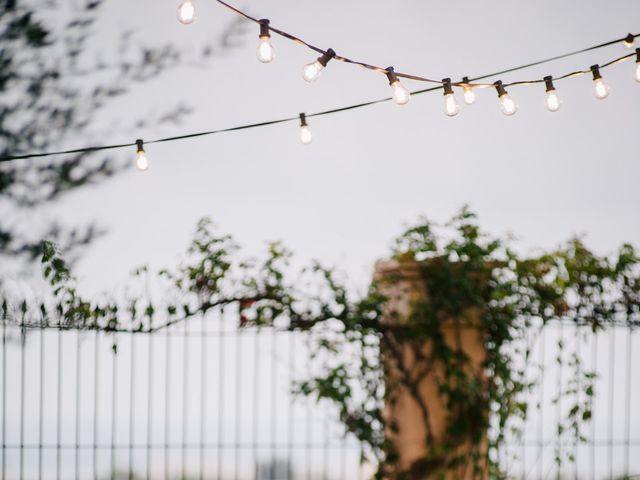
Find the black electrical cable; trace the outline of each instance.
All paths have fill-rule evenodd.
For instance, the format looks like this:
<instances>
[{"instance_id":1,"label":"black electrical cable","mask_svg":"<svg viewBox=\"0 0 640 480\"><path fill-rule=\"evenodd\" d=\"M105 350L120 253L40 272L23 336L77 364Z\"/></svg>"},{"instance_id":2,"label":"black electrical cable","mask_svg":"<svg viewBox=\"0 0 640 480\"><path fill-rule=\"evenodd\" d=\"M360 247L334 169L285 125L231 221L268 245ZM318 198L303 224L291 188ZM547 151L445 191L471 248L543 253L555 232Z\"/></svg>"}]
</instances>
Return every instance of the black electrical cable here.
<instances>
[{"instance_id":1,"label":"black electrical cable","mask_svg":"<svg viewBox=\"0 0 640 480\"><path fill-rule=\"evenodd\" d=\"M640 34L630 34L625 37L541 60L499 71L470 78L468 83L460 82L451 82L452 86L469 86L482 88L493 87L493 83L485 84L472 83L478 80L490 78L539 65L602 48L622 42L630 37L637 38ZM296 116L233 127L163 138L143 142L147 144L161 143L248 129L288 122L300 119ZM0 157L0 162L5 162L33 158L38 158L59 155L101 151L135 146L136 142L132 143L86 147L62 151L13 155ZM305 117L315 117L348 111L389 101L391 97L380 99L351 105L309 114ZM442 81L427 78L398 72L394 72L398 77L438 84L436 86L411 92L412 95L425 93L442 89ZM269 25L269 30L283 37L305 46L318 53L325 54L328 52L289 33ZM336 55L336 60L355 65L386 74L388 69ZM259 20L221 0L215 0L221 5L249 20L261 25ZM518 81L502 84L506 87L539 83L543 83L545 79ZM555 81L579 75L588 74L592 70L581 70L551 78ZM636 55L635 53L630 53L604 64L600 68L608 67Z\"/></svg>"}]
</instances>

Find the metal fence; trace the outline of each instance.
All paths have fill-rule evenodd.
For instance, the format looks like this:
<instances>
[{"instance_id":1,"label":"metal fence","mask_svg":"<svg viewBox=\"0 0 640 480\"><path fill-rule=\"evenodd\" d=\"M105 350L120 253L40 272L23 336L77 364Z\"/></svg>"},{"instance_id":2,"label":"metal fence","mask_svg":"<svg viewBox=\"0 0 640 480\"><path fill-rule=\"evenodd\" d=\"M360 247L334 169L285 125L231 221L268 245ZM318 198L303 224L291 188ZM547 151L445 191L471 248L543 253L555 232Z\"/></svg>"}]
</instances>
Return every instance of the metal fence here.
<instances>
[{"instance_id":1,"label":"metal fence","mask_svg":"<svg viewBox=\"0 0 640 480\"><path fill-rule=\"evenodd\" d=\"M1 368L1 478L96 478L347 479L370 478L375 466L360 461L362 450L356 439L344 436L333 407L291 395L291 383L308 375L311 369L306 334L237 328L237 316L223 315L188 321L156 333L106 333L45 328L24 330L17 326L2 325ZM580 338L572 326L548 327L534 346L529 373L542 379L531 395L533 407L526 422L523 438L511 438L499 461L513 478L613 478L640 472L640 417L636 406L640 400L640 383L635 366L640 339L629 329L617 328ZM563 441L555 432L556 421L568 407L563 401L551 401L568 370L556 361L560 338L567 344L575 341L587 366L598 371L593 421L588 424L586 442L561 446L574 452L577 461L556 465L554 452Z\"/></svg>"}]
</instances>

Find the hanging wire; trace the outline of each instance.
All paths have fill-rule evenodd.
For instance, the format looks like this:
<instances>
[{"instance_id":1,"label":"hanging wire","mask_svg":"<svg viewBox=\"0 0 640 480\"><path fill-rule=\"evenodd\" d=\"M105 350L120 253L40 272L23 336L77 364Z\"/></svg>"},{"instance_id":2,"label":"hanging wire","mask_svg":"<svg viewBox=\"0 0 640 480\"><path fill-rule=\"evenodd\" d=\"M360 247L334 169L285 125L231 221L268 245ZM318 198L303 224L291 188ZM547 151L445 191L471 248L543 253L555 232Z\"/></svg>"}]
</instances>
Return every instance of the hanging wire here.
<instances>
[{"instance_id":1,"label":"hanging wire","mask_svg":"<svg viewBox=\"0 0 640 480\"><path fill-rule=\"evenodd\" d=\"M471 78L466 82L451 82L452 86L461 87L486 88L495 88L494 83L477 83L477 80L491 78L595 50L620 43L632 37L637 38L640 34L629 34L624 37L537 61L482 75ZM199 132L157 139L143 142L147 144L169 142L228 132L243 130L300 120L297 114L296 116L226 128ZM120 144L93 146L61 151L2 156L0 162L4 162L69 154L95 152L136 146L136 142ZM306 114L306 118L328 115L347 111L390 101L391 97L384 98L313 113ZM397 77L436 84L435 86L411 92L412 96L442 89L443 85L442 81L420 76L394 71ZM283 30L273 27L269 22L268 27L269 31L302 45L320 54L327 54L328 51L307 42ZM357 65L366 69L385 74L389 71L385 68L351 59L347 57L335 54L334 59L349 64ZM250 21L260 25L262 21L254 17L222 0L215 0L221 5ZM544 83L545 79L533 79L503 83L504 87ZM600 65L601 69L611 66L636 56L636 53L630 53ZM552 80L561 80L591 73L590 69L572 72L552 78Z\"/></svg>"}]
</instances>

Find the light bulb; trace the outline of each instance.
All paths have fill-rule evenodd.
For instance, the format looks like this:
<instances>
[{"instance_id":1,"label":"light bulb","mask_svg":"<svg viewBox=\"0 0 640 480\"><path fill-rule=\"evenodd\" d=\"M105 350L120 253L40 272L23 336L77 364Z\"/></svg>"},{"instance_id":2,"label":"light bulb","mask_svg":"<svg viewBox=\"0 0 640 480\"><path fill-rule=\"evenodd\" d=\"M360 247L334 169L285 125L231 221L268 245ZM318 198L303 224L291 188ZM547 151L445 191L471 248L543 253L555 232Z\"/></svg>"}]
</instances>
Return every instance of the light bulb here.
<instances>
[{"instance_id":1,"label":"light bulb","mask_svg":"<svg viewBox=\"0 0 640 480\"><path fill-rule=\"evenodd\" d=\"M600 73L598 64L590 66L593 75L594 85L594 94L597 99L602 99L606 98L609 94L609 88L607 84L603 80Z\"/></svg>"},{"instance_id":2,"label":"light bulb","mask_svg":"<svg viewBox=\"0 0 640 480\"><path fill-rule=\"evenodd\" d=\"M137 139L136 142L136 166L140 171L144 171L149 167L149 163L144 150L143 143L143 139Z\"/></svg>"},{"instance_id":3,"label":"light bulb","mask_svg":"<svg viewBox=\"0 0 640 480\"><path fill-rule=\"evenodd\" d=\"M302 143L306 145L311 143L313 137L311 132L308 126L305 113L299 113L300 123L300 139Z\"/></svg>"},{"instance_id":4,"label":"light bulb","mask_svg":"<svg viewBox=\"0 0 640 480\"><path fill-rule=\"evenodd\" d=\"M313 82L319 77L321 72L324 67L317 60L315 62L308 64L303 67L303 79L308 82Z\"/></svg>"},{"instance_id":5,"label":"light bulb","mask_svg":"<svg viewBox=\"0 0 640 480\"><path fill-rule=\"evenodd\" d=\"M594 81L594 94L597 99L605 99L609 94L609 88L607 84L601 79L603 78L599 78Z\"/></svg>"},{"instance_id":6,"label":"light bulb","mask_svg":"<svg viewBox=\"0 0 640 480\"><path fill-rule=\"evenodd\" d=\"M311 143L313 138L312 134L308 126L302 126L300 129L300 139L302 143L306 145Z\"/></svg>"},{"instance_id":7,"label":"light bulb","mask_svg":"<svg viewBox=\"0 0 640 480\"><path fill-rule=\"evenodd\" d=\"M544 79L546 86L546 94L547 92L546 104L549 111L554 112L558 111L561 105L559 98L556 93L555 88L553 84L553 80L552 76L545 76Z\"/></svg>"},{"instance_id":8,"label":"light bulb","mask_svg":"<svg viewBox=\"0 0 640 480\"><path fill-rule=\"evenodd\" d=\"M267 19L260 19L258 22L260 26L260 30L259 37L260 41L256 53L258 60L263 63L268 63L274 60L275 56L275 51L273 47L270 42L270 32L269 25L270 21Z\"/></svg>"},{"instance_id":9,"label":"light bulb","mask_svg":"<svg viewBox=\"0 0 640 480\"><path fill-rule=\"evenodd\" d=\"M337 55L333 49L329 48L325 53L318 57L316 61L308 64L303 67L303 79L308 82L312 82L316 80L320 75L321 71L325 68L328 62Z\"/></svg>"},{"instance_id":10,"label":"light bulb","mask_svg":"<svg viewBox=\"0 0 640 480\"><path fill-rule=\"evenodd\" d=\"M500 109L503 114L510 116L516 113L517 109L517 105L513 99L509 96L502 83L502 81L498 80L494 84L498 94L499 98Z\"/></svg>"},{"instance_id":11,"label":"light bulb","mask_svg":"<svg viewBox=\"0 0 640 480\"><path fill-rule=\"evenodd\" d=\"M635 80L638 82L640 82L640 63L638 63L636 64L635 75Z\"/></svg>"},{"instance_id":12,"label":"light bulb","mask_svg":"<svg viewBox=\"0 0 640 480\"><path fill-rule=\"evenodd\" d=\"M392 97L395 103L399 105L404 105L408 103L410 99L410 93L400 82L395 72L393 67L387 67L386 71L387 77L390 85L392 89Z\"/></svg>"},{"instance_id":13,"label":"light bulb","mask_svg":"<svg viewBox=\"0 0 640 480\"><path fill-rule=\"evenodd\" d=\"M462 82L466 84L463 87L463 94L464 102L468 105L470 105L474 103L476 99L476 95L474 89L469 84L468 86L469 81L469 77L463 77Z\"/></svg>"},{"instance_id":14,"label":"light bulb","mask_svg":"<svg viewBox=\"0 0 640 480\"><path fill-rule=\"evenodd\" d=\"M444 111L447 116L456 116L459 112L459 106L455 98L454 94L445 94Z\"/></svg>"},{"instance_id":15,"label":"light bulb","mask_svg":"<svg viewBox=\"0 0 640 480\"><path fill-rule=\"evenodd\" d=\"M472 87L463 87L463 91L464 91L463 95L465 103L469 105L473 104L476 100L476 96L474 91Z\"/></svg>"},{"instance_id":16,"label":"light bulb","mask_svg":"<svg viewBox=\"0 0 640 480\"><path fill-rule=\"evenodd\" d=\"M149 163L144 151L138 151L137 154L136 162L136 166L140 171L144 171L145 170L149 167Z\"/></svg>"},{"instance_id":17,"label":"light bulb","mask_svg":"<svg viewBox=\"0 0 640 480\"><path fill-rule=\"evenodd\" d=\"M392 89L392 95L394 100L396 104L400 105L404 105L408 103L410 99L410 93L398 80L391 85Z\"/></svg>"},{"instance_id":18,"label":"light bulb","mask_svg":"<svg viewBox=\"0 0 640 480\"><path fill-rule=\"evenodd\" d=\"M517 109L517 105L513 99L507 94L500 96L500 108L503 114L510 116L516 113Z\"/></svg>"},{"instance_id":19,"label":"light bulb","mask_svg":"<svg viewBox=\"0 0 640 480\"><path fill-rule=\"evenodd\" d=\"M178 7L177 12L177 16L179 21L184 24L189 24L194 22L196 18L195 13L195 7L192 0L184 0Z\"/></svg>"},{"instance_id":20,"label":"light bulb","mask_svg":"<svg viewBox=\"0 0 640 480\"><path fill-rule=\"evenodd\" d=\"M260 62L264 63L268 63L274 60L275 56L275 51L273 47L270 42L269 37L261 37L259 44L257 48L257 57Z\"/></svg>"},{"instance_id":21,"label":"light bulb","mask_svg":"<svg viewBox=\"0 0 640 480\"><path fill-rule=\"evenodd\" d=\"M447 116L456 116L459 112L459 106L455 98L452 87L450 78L446 78L442 80L443 85L444 97L444 111Z\"/></svg>"},{"instance_id":22,"label":"light bulb","mask_svg":"<svg viewBox=\"0 0 640 480\"><path fill-rule=\"evenodd\" d=\"M624 47L630 50L634 48L635 40L635 38L633 34L629 33L625 38L623 42Z\"/></svg>"},{"instance_id":23,"label":"light bulb","mask_svg":"<svg viewBox=\"0 0 640 480\"><path fill-rule=\"evenodd\" d=\"M560 101L555 91L552 90L547 92L547 97L546 101L547 107L549 111L554 112L558 111L560 107Z\"/></svg>"}]
</instances>

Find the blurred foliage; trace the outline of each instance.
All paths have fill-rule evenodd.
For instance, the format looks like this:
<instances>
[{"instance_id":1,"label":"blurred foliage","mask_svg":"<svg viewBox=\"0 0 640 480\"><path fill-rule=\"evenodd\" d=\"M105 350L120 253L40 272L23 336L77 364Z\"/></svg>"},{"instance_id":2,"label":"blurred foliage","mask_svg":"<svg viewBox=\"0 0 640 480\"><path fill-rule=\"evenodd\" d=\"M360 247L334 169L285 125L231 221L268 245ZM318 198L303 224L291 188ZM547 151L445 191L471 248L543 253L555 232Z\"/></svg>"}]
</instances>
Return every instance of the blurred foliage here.
<instances>
[{"instance_id":1,"label":"blurred foliage","mask_svg":"<svg viewBox=\"0 0 640 480\"><path fill-rule=\"evenodd\" d=\"M0 5L0 157L104 143L105 126L97 118L114 100L126 94L132 87L149 81L177 68L202 66L214 56L237 44L234 40L241 33L241 23L234 22L204 45L188 58L169 42L161 45L147 45L131 31L115 32L115 39L102 47L96 37L97 26L106 3L101 0L82 0L69 5L50 1L1 0ZM56 157L0 163L0 243L0 259L19 256L34 259L39 258L42 239L53 239L69 253L73 247L88 244L101 230L94 225L68 228L51 219L36 215L37 209L80 187L102 181L124 168L128 164L104 153L86 152ZM129 135L132 130L165 123L179 123L191 110L177 99L159 107L157 112L123 113L117 132Z\"/></svg>"},{"instance_id":2,"label":"blurred foliage","mask_svg":"<svg viewBox=\"0 0 640 480\"><path fill-rule=\"evenodd\" d=\"M52 287L52 297L40 302L17 299L2 291L2 321L16 323L25 328L47 325L65 329L150 332L223 308L236 309L240 328L257 327L309 331L316 373L294 385L297 393L336 404L343 426L366 446L364 455L377 459L380 478L437 478L447 472L470 472L477 478L502 478L497 461L508 431L518 430L530 408L526 394L536 383L525 374L535 339L549 322L570 322L588 334L618 323L632 327L640 325L640 259L631 245L623 245L614 257L595 256L579 239L572 239L561 248L535 257L521 257L502 239L482 233L473 214L464 208L448 225L439 227L425 220L405 232L397 242L392 258L400 265L417 267L429 300L415 302L403 322L388 321L399 314L381 291L381 283L373 282L364 296L353 293L332 270L316 264L294 276L289 265L290 253L278 243L271 244L263 261L239 259L238 248L229 236L217 234L209 220L200 221L187 260L175 270L164 270L154 277L165 285L160 301L129 288L125 299L96 302L81 298L65 260L51 243L44 243L42 261L45 275ZM411 394L420 406L425 427L425 456L407 471L400 471L389 433L399 428L383 412L399 387ZM585 369L570 345L560 345L559 362L568 361L572 374L561 390L564 405L569 406L558 428L558 437L581 441L583 426L591 420L595 373ZM486 355L479 371L470 367L470 360L460 348L446 341L443 327L452 320L474 327L481 336ZM435 442L430 422L430 407L418 393L420 381L435 370L439 395L448 407L444 437ZM421 368L405 369L403 358L406 347L411 349ZM557 451L557 462L572 460L570 456ZM148 279L150 273L143 267L135 273Z\"/></svg>"}]
</instances>

